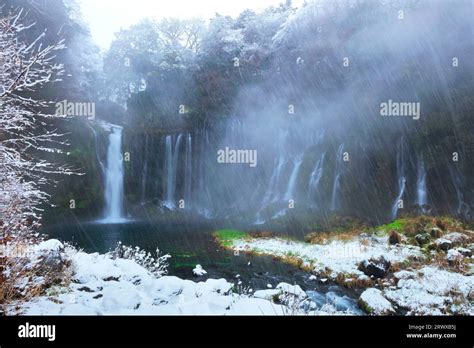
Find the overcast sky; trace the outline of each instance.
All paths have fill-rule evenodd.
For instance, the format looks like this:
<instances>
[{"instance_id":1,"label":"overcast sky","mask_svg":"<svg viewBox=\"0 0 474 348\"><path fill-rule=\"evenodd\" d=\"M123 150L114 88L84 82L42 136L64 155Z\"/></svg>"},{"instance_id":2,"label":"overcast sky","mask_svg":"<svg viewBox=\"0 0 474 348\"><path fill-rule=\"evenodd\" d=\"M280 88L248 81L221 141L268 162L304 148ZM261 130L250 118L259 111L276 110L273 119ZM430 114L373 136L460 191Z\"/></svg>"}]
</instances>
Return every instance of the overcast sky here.
<instances>
[{"instance_id":1,"label":"overcast sky","mask_svg":"<svg viewBox=\"0 0 474 348\"><path fill-rule=\"evenodd\" d=\"M235 16L247 8L258 11L270 6L285 2L285 0L132 0L79 0L84 18L89 24L94 41L98 45L103 49L107 49L114 37L114 33L120 30L120 28L126 28L144 18L151 17L158 19L168 17L186 18L199 17L206 19L213 17L216 12L223 15L228 15ZM304 0L293 0L295 6L299 5Z\"/></svg>"}]
</instances>

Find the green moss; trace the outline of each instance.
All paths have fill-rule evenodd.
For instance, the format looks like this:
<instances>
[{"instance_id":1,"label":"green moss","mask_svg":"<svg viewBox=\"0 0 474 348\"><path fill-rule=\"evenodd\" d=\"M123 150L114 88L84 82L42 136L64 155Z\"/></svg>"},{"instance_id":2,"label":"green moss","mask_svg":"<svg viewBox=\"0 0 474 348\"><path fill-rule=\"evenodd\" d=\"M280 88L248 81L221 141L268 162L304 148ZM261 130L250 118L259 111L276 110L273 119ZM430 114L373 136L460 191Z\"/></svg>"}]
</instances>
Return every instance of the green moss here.
<instances>
[{"instance_id":1,"label":"green moss","mask_svg":"<svg viewBox=\"0 0 474 348\"><path fill-rule=\"evenodd\" d=\"M398 232L403 232L408 223L407 219L403 218L399 218L401 219L397 219L392 222L388 224L382 225L375 228L374 231L378 231L382 230L388 232L392 230L394 230Z\"/></svg>"},{"instance_id":2,"label":"green moss","mask_svg":"<svg viewBox=\"0 0 474 348\"><path fill-rule=\"evenodd\" d=\"M373 309L364 301L360 300L358 302L360 306L366 313L371 314L373 313Z\"/></svg>"},{"instance_id":3,"label":"green moss","mask_svg":"<svg viewBox=\"0 0 474 348\"><path fill-rule=\"evenodd\" d=\"M237 240L249 238L249 235L245 232L240 231L232 229L223 229L217 231L213 233L213 235L222 246L227 248L232 246L234 241Z\"/></svg>"}]
</instances>

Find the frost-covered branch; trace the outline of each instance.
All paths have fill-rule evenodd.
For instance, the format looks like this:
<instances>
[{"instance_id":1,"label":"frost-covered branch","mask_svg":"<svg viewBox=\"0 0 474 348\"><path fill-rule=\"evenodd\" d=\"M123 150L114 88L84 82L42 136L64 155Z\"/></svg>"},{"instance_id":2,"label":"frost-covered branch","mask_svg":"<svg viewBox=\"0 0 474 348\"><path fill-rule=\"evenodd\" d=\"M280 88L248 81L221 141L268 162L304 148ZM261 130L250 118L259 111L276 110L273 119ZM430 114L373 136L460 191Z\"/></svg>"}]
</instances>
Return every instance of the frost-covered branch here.
<instances>
[{"instance_id":1,"label":"frost-covered branch","mask_svg":"<svg viewBox=\"0 0 474 348\"><path fill-rule=\"evenodd\" d=\"M0 189L0 226L3 236L25 237L38 226L41 213L39 206L47 200L48 196L43 190L43 186L49 183L51 174L72 174L71 168L55 164L39 157L38 153L62 153L60 147L67 144L56 129L50 127L51 119L64 117L50 112L53 101L35 98L34 93L48 84L60 80L64 72L62 64L56 62L55 52L64 48L62 40L56 44L44 46L43 41L47 31L42 32L33 42L24 42L20 37L20 33L31 28L34 24L26 25L22 24L24 16L22 9L16 14L0 18Z\"/></svg>"}]
</instances>

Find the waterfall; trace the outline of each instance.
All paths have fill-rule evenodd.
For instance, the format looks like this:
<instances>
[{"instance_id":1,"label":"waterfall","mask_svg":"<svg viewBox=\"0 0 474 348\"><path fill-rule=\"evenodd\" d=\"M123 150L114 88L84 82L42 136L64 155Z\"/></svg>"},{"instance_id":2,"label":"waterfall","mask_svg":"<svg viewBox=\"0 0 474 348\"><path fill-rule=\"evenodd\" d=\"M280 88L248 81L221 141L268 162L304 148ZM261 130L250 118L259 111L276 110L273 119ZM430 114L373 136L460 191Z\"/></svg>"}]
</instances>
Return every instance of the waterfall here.
<instances>
[{"instance_id":1,"label":"waterfall","mask_svg":"<svg viewBox=\"0 0 474 348\"><path fill-rule=\"evenodd\" d=\"M454 167L450 165L449 170L456 193L458 204L456 211L457 214L461 216L465 216L470 210L470 206L465 202L464 198L464 194L461 188L462 186L462 180L458 172Z\"/></svg>"},{"instance_id":2,"label":"waterfall","mask_svg":"<svg viewBox=\"0 0 474 348\"><path fill-rule=\"evenodd\" d=\"M212 200L208 188L207 180L206 159L208 155L208 150L210 146L209 131L206 125L202 130L200 150L201 158L199 162L199 206L198 213L205 217L209 219L212 215L211 210L211 206Z\"/></svg>"},{"instance_id":3,"label":"waterfall","mask_svg":"<svg viewBox=\"0 0 474 348\"><path fill-rule=\"evenodd\" d=\"M199 155L200 161L199 159L198 176L198 198L197 202L200 214L207 215L207 211L204 207L205 187L204 168L204 164L206 155L205 148L206 150L205 135L205 130L201 129L199 133Z\"/></svg>"},{"instance_id":4,"label":"waterfall","mask_svg":"<svg viewBox=\"0 0 474 348\"><path fill-rule=\"evenodd\" d=\"M143 205L145 201L146 191L146 183L148 168L148 149L149 135L147 134L146 133L145 142L144 161L142 173L142 177L141 190L142 190L141 195L141 201L142 205Z\"/></svg>"},{"instance_id":5,"label":"waterfall","mask_svg":"<svg viewBox=\"0 0 474 348\"><path fill-rule=\"evenodd\" d=\"M402 137L399 142L398 150L397 155L397 166L398 190L398 194L392 206L391 215L392 220L396 219L399 207L399 202L402 198L405 192L406 186L405 162L404 155L406 146L404 137Z\"/></svg>"},{"instance_id":6,"label":"waterfall","mask_svg":"<svg viewBox=\"0 0 474 348\"><path fill-rule=\"evenodd\" d=\"M173 171L172 160L172 139L171 135L167 135L165 141L165 158L166 180L166 199L164 205L169 208L173 208L173 200L171 187L173 182L173 174L172 169Z\"/></svg>"},{"instance_id":7,"label":"waterfall","mask_svg":"<svg viewBox=\"0 0 474 348\"><path fill-rule=\"evenodd\" d=\"M333 186L331 202L331 206L330 207L333 212L339 208L339 198L340 184L340 180L342 175L343 167L343 154L344 144L340 144L337 154L335 173L335 177Z\"/></svg>"},{"instance_id":8,"label":"waterfall","mask_svg":"<svg viewBox=\"0 0 474 348\"><path fill-rule=\"evenodd\" d=\"M294 199L295 190L300 168L303 162L303 155L300 155L296 160L294 164L294 167L290 177L288 187L284 199L287 201L291 199Z\"/></svg>"},{"instance_id":9,"label":"waterfall","mask_svg":"<svg viewBox=\"0 0 474 348\"><path fill-rule=\"evenodd\" d=\"M261 206L261 210L265 208L270 201L272 195L276 195L277 187L281 171L282 168L285 162L284 157L281 155L277 161L275 163L271 178L270 179L269 185L263 198Z\"/></svg>"},{"instance_id":10,"label":"waterfall","mask_svg":"<svg viewBox=\"0 0 474 348\"><path fill-rule=\"evenodd\" d=\"M111 132L109 136L109 143L107 153L107 166L105 172L105 202L106 204L104 218L101 222L108 223L117 223L122 222L125 220L123 216L123 186L124 172L122 152L122 127L111 125Z\"/></svg>"},{"instance_id":11,"label":"waterfall","mask_svg":"<svg viewBox=\"0 0 474 348\"><path fill-rule=\"evenodd\" d=\"M323 153L321 157L317 162L310 176L308 196L309 200L313 199L315 195L318 191L320 181L322 177L325 158L325 153Z\"/></svg>"},{"instance_id":12,"label":"waterfall","mask_svg":"<svg viewBox=\"0 0 474 348\"><path fill-rule=\"evenodd\" d=\"M282 168L285 163L285 159L284 155L280 155L279 159L275 161L274 168L270 179L269 184L259 209L256 216L257 221L253 224L259 225L265 222L261 217L261 212L268 206L273 195L273 202L276 202L278 199L278 183L280 179Z\"/></svg>"},{"instance_id":13,"label":"waterfall","mask_svg":"<svg viewBox=\"0 0 474 348\"><path fill-rule=\"evenodd\" d=\"M165 143L166 148L165 151L165 158L166 180L166 199L164 205L168 208L173 210L176 206L176 196L177 172L179 157L179 151L182 135L183 134L178 135L173 151L172 140L172 136L170 135L166 136Z\"/></svg>"},{"instance_id":14,"label":"waterfall","mask_svg":"<svg viewBox=\"0 0 474 348\"><path fill-rule=\"evenodd\" d=\"M185 207L190 207L191 201L192 178L192 137L191 133L188 133L188 135L186 145L186 155L185 178L185 184L184 193Z\"/></svg>"},{"instance_id":15,"label":"waterfall","mask_svg":"<svg viewBox=\"0 0 474 348\"><path fill-rule=\"evenodd\" d=\"M179 152L182 136L182 134L179 134L177 138L173 154L172 175L172 181L170 197L173 207L176 203L176 197L177 175L177 171L179 160Z\"/></svg>"},{"instance_id":16,"label":"waterfall","mask_svg":"<svg viewBox=\"0 0 474 348\"><path fill-rule=\"evenodd\" d=\"M281 187L280 183L283 169L287 163L287 155L285 150L289 134L288 130L279 134L279 143L278 153L280 154L275 166L265 195L262 204L262 209L271 201L273 204L279 200L280 187Z\"/></svg>"},{"instance_id":17,"label":"waterfall","mask_svg":"<svg viewBox=\"0 0 474 348\"><path fill-rule=\"evenodd\" d=\"M421 209L424 214L426 211L426 207L428 203L427 196L427 186L426 179L427 175L424 163L422 159L421 158L418 162L418 167L417 190L417 204Z\"/></svg>"}]
</instances>

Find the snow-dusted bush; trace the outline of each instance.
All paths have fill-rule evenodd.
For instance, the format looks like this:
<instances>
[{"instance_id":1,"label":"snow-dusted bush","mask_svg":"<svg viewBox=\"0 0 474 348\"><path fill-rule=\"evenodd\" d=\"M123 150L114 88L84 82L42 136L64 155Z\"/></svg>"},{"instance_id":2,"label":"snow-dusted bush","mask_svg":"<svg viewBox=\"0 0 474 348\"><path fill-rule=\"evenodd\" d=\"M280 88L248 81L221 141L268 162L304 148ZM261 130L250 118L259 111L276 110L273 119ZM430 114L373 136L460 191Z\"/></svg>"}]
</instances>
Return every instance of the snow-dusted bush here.
<instances>
[{"instance_id":1,"label":"snow-dusted bush","mask_svg":"<svg viewBox=\"0 0 474 348\"><path fill-rule=\"evenodd\" d=\"M134 247L123 245L120 241L117 246L114 250L109 253L109 256L114 259L119 258L132 260L149 271L151 273L157 278L159 278L167 274L169 265L168 259L172 257L168 254L162 254L158 247L156 250L154 255L151 253L137 247L133 248Z\"/></svg>"},{"instance_id":2,"label":"snow-dusted bush","mask_svg":"<svg viewBox=\"0 0 474 348\"><path fill-rule=\"evenodd\" d=\"M71 261L66 252L66 248L72 249L71 245L61 243L56 240L48 240L35 245L33 239L25 239L25 244L16 243L14 248L7 248L0 252L0 257L5 256L2 263L3 271L0 277L0 315L5 314L14 309L11 304L15 302L20 303L24 301L28 301L35 297L45 295L58 285L67 286L71 280L72 274Z\"/></svg>"}]
</instances>

